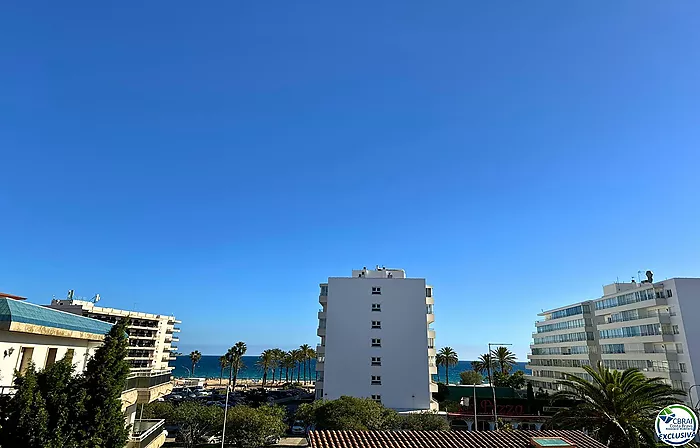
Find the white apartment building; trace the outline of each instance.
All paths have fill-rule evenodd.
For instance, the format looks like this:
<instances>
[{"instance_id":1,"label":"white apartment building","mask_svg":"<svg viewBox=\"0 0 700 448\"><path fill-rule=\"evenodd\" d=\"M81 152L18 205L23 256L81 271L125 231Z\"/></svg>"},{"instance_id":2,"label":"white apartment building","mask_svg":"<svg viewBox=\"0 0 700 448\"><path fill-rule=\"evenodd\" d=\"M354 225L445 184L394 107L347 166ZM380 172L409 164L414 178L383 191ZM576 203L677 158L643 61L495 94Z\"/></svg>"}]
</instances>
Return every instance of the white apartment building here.
<instances>
[{"instance_id":1,"label":"white apartment building","mask_svg":"<svg viewBox=\"0 0 700 448\"><path fill-rule=\"evenodd\" d=\"M172 371L174 367L169 366L169 362L175 360L175 354L177 350L175 343L179 341L177 334L181 329L175 325L182 323L173 316L122 310L97 306L91 301L73 299L71 290L67 299L62 300L54 299L48 307L115 324L121 318L128 317L131 321L128 331L130 348L127 359L130 363L133 371Z\"/></svg>"},{"instance_id":2,"label":"white apartment building","mask_svg":"<svg viewBox=\"0 0 700 448\"><path fill-rule=\"evenodd\" d=\"M652 273L648 271L647 280L641 282L617 283L605 286L601 297L541 313L542 319L537 321L528 366L533 372L528 378L536 389L559 390L557 379L563 379L565 373L587 376L581 366L589 365L595 366L599 360L607 367L620 370L632 367L639 368L647 377L662 377L668 384L691 393L692 403L699 403L696 376L700 374L700 326L696 324L700 309L700 278L674 278L653 283Z\"/></svg>"},{"instance_id":3,"label":"white apartment building","mask_svg":"<svg viewBox=\"0 0 700 448\"><path fill-rule=\"evenodd\" d=\"M430 325L434 322L432 287L422 278L407 278L403 270L378 267L374 270L352 270L352 277L332 277L320 285L321 290L319 300L322 307L318 314L319 322L318 335L322 341L317 347L317 369L316 399L336 399L343 395L373 399L388 407L398 410L417 410L438 409L430 393L437 392L437 384L432 382L431 376L438 373L435 364L435 333Z\"/></svg>"},{"instance_id":4,"label":"white apartment building","mask_svg":"<svg viewBox=\"0 0 700 448\"><path fill-rule=\"evenodd\" d=\"M14 394L14 370L24 371L32 361L37 370L42 370L67 356L71 357L77 372L83 372L87 366L88 361L103 342L105 334L111 329L111 323L26 302L23 297L0 293L0 394ZM141 370L132 372L121 395L122 407L126 424L130 426L131 430L126 448L159 448L164 444L167 434L164 429L164 420L140 419L136 417L138 406L151 402L168 393L172 390L170 371L146 371Z\"/></svg>"}]
</instances>

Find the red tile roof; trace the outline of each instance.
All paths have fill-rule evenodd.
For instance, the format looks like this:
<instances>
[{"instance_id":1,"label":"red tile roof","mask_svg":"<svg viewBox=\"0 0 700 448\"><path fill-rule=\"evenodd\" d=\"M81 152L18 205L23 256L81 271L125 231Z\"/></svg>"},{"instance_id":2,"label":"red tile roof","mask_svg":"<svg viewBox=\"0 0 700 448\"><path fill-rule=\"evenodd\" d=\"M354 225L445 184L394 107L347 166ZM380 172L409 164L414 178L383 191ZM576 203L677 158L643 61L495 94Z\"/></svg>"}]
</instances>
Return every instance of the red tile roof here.
<instances>
[{"instance_id":1,"label":"red tile roof","mask_svg":"<svg viewBox=\"0 0 700 448\"><path fill-rule=\"evenodd\" d=\"M522 431L524 430L471 432L463 431L346 431L321 430L310 432L308 436L310 448L532 448L531 439L535 437L561 437L573 443L576 448L606 448L606 446L578 431L561 431L557 430L537 431Z\"/></svg>"},{"instance_id":2,"label":"red tile roof","mask_svg":"<svg viewBox=\"0 0 700 448\"><path fill-rule=\"evenodd\" d=\"M18 296L0 292L0 298L7 298L17 300L26 300L26 298L24 297Z\"/></svg>"}]
</instances>

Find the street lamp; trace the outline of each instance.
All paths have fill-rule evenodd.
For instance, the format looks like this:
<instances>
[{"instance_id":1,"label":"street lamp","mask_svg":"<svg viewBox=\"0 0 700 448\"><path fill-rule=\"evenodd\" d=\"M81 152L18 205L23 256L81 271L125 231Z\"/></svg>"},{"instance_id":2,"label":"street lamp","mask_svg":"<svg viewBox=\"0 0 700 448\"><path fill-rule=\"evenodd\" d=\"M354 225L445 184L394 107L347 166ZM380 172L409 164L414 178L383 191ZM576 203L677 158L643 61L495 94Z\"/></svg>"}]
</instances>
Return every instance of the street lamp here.
<instances>
[{"instance_id":1,"label":"street lamp","mask_svg":"<svg viewBox=\"0 0 700 448\"><path fill-rule=\"evenodd\" d=\"M189 368L185 366L180 366L183 368L187 370L188 372L188 374L190 378L192 377L192 373L190 369Z\"/></svg>"},{"instance_id":2,"label":"street lamp","mask_svg":"<svg viewBox=\"0 0 700 448\"><path fill-rule=\"evenodd\" d=\"M700 386L699 384L695 384L691 386L688 391L688 395L690 399L690 402L691 408L695 410L695 408L693 404L692 391L693 388L696 387Z\"/></svg>"},{"instance_id":3,"label":"street lamp","mask_svg":"<svg viewBox=\"0 0 700 448\"><path fill-rule=\"evenodd\" d=\"M492 355L491 346L513 346L509 343L488 343L488 352L489 358L488 360L490 365L488 370L489 374L489 382L492 390L493 398L494 420L495 427L497 431L499 431L497 417L497 405L495 388L493 382L491 375L491 371L493 366L493 359Z\"/></svg>"}]
</instances>

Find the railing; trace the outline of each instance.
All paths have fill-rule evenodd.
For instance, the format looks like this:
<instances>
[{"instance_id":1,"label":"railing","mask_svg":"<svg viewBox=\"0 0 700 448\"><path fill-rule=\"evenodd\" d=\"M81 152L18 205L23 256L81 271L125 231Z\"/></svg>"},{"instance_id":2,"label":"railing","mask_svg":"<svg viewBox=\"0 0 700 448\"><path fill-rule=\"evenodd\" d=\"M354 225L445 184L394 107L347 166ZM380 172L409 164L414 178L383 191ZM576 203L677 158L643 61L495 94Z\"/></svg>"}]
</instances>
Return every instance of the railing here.
<instances>
[{"instance_id":1,"label":"railing","mask_svg":"<svg viewBox=\"0 0 700 448\"><path fill-rule=\"evenodd\" d=\"M14 386L0 386L0 395L14 395L18 389Z\"/></svg>"},{"instance_id":2,"label":"railing","mask_svg":"<svg viewBox=\"0 0 700 448\"><path fill-rule=\"evenodd\" d=\"M146 372L132 372L130 376L128 377L126 386L124 390L148 388L168 383L172 380L171 371L148 371Z\"/></svg>"},{"instance_id":3,"label":"railing","mask_svg":"<svg viewBox=\"0 0 700 448\"><path fill-rule=\"evenodd\" d=\"M164 428L164 424L165 420L161 419L162 420L135 420L130 438L131 442L135 443L138 448L144 448L146 447L161 434Z\"/></svg>"}]
</instances>

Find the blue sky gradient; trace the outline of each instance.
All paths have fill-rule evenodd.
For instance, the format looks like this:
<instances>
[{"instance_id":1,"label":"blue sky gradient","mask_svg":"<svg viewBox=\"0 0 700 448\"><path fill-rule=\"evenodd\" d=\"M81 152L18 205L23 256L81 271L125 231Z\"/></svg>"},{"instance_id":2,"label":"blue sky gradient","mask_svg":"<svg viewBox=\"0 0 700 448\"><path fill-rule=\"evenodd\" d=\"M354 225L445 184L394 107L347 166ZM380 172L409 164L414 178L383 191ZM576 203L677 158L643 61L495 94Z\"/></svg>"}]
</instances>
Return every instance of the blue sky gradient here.
<instances>
[{"instance_id":1,"label":"blue sky gradient","mask_svg":"<svg viewBox=\"0 0 700 448\"><path fill-rule=\"evenodd\" d=\"M473 359L492 342L512 342L519 358L524 361L538 311L601 294L601 284L630 279L639 270L654 269L658 278L699 275L700 57L699 3L693 1L537 2L475 2L361 1L340 5L329 2L25 2L10 0L0 5L0 163L4 180L0 189L0 291L29 296L34 303L45 303L73 288L82 296L103 295L102 305L174 314L183 320L180 350L219 354L238 340L247 341L251 355L273 345L287 349L316 341L318 283L364 265L400 267L435 286L437 345L456 347L461 359Z\"/></svg>"}]
</instances>

